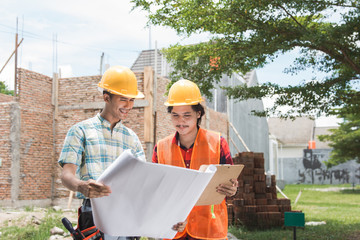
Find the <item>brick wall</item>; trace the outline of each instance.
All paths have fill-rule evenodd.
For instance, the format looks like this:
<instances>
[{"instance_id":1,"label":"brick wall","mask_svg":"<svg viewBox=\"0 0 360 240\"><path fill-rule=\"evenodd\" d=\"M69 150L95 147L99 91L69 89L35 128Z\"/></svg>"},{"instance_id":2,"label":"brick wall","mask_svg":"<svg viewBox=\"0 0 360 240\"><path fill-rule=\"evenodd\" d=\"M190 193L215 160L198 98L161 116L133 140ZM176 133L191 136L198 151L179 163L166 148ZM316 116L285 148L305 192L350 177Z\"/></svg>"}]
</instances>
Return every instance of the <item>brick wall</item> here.
<instances>
[{"instance_id":1,"label":"brick wall","mask_svg":"<svg viewBox=\"0 0 360 240\"><path fill-rule=\"evenodd\" d=\"M164 105L164 103L167 99L166 93L167 85L170 81L169 79L162 77L158 77L157 81L156 106L156 142L165 137L169 135L174 133L174 129L170 118L170 115L167 111L167 106Z\"/></svg>"},{"instance_id":2,"label":"brick wall","mask_svg":"<svg viewBox=\"0 0 360 240\"><path fill-rule=\"evenodd\" d=\"M140 92L144 93L144 72L134 72L136 76L137 79L138 89Z\"/></svg>"},{"instance_id":3,"label":"brick wall","mask_svg":"<svg viewBox=\"0 0 360 240\"><path fill-rule=\"evenodd\" d=\"M134 107L129 113L127 117L123 122L123 124L133 130L138 136L141 142L145 152L146 152L146 146L144 140L144 107ZM137 78L138 86L138 90L144 93L144 72L135 72L135 74Z\"/></svg>"},{"instance_id":4,"label":"brick wall","mask_svg":"<svg viewBox=\"0 0 360 240\"><path fill-rule=\"evenodd\" d=\"M225 113L217 112L212 109L208 108L206 108L206 112L208 112L208 114L206 116L206 125L208 125L208 129L215 131L220 132L223 137L228 141L228 121L227 116Z\"/></svg>"},{"instance_id":5,"label":"brick wall","mask_svg":"<svg viewBox=\"0 0 360 240\"><path fill-rule=\"evenodd\" d=\"M19 200L23 200L44 199L51 198L51 193L53 166L53 133L52 129L53 119L53 108L51 104L52 84L52 78L24 69L19 69L19 101L21 112L21 129L20 152L20 177L21 175L20 184L21 187L19 195Z\"/></svg>"},{"instance_id":6,"label":"brick wall","mask_svg":"<svg viewBox=\"0 0 360 240\"><path fill-rule=\"evenodd\" d=\"M1 131L0 138L0 159L1 163L0 168L0 200L11 199L11 175L10 171L11 165L11 151L10 134L11 120L10 116L11 104L7 103L0 103L0 133Z\"/></svg>"},{"instance_id":7,"label":"brick wall","mask_svg":"<svg viewBox=\"0 0 360 240\"><path fill-rule=\"evenodd\" d=\"M0 93L0 102L9 102L14 101L14 97L13 96Z\"/></svg>"},{"instance_id":8,"label":"brick wall","mask_svg":"<svg viewBox=\"0 0 360 240\"><path fill-rule=\"evenodd\" d=\"M78 104L93 102L99 102L103 101L101 93L97 89L97 84L100 80L101 76L84 76L86 77L64 78L59 78L59 87L58 102L59 106L62 106Z\"/></svg>"}]
</instances>

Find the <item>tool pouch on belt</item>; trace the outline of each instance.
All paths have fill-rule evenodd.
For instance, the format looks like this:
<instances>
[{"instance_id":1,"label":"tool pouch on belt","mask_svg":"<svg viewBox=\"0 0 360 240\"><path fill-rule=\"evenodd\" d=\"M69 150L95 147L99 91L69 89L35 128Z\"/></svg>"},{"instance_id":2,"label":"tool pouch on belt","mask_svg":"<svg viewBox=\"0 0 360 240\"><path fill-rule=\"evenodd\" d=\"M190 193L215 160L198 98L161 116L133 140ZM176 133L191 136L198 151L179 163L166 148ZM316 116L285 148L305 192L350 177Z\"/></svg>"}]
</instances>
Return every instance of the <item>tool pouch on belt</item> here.
<instances>
[{"instance_id":1,"label":"tool pouch on belt","mask_svg":"<svg viewBox=\"0 0 360 240\"><path fill-rule=\"evenodd\" d=\"M102 232L94 225L92 213L90 204L90 200L86 199L83 204L78 210L78 222L77 229L75 229L76 233L72 234L74 239L77 240L104 240L104 236Z\"/></svg>"}]
</instances>

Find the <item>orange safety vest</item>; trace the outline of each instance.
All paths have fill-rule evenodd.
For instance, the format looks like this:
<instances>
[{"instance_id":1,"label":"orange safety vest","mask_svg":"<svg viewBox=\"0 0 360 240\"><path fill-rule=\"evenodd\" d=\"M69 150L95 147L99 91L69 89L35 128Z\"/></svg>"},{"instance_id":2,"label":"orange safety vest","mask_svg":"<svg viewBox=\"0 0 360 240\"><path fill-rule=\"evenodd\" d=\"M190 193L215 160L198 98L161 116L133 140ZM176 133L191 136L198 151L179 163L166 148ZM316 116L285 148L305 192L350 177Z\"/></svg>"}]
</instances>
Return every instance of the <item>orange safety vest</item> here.
<instances>
[{"instance_id":1,"label":"orange safety vest","mask_svg":"<svg viewBox=\"0 0 360 240\"><path fill-rule=\"evenodd\" d=\"M227 208L224 200L221 204L216 205L198 206L194 206L187 219L188 222L184 231L176 234L175 239L182 237L186 233L194 238L201 239L226 239L228 226ZM198 170L202 164L220 164L220 134L203 129L199 129L193 148L190 165L190 169ZM173 135L160 140L157 145L157 149L158 163L182 167L186 168L180 148L177 144L172 144Z\"/></svg>"}]
</instances>

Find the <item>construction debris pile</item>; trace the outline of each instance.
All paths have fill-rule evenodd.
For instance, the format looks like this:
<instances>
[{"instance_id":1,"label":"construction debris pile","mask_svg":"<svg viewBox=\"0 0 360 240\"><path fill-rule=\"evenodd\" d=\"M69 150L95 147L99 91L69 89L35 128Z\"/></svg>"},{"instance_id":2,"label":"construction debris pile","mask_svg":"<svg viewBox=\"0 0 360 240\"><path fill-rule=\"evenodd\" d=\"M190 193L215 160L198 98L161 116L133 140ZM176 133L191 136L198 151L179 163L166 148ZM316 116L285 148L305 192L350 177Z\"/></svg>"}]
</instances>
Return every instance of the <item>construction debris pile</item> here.
<instances>
[{"instance_id":1,"label":"construction debris pile","mask_svg":"<svg viewBox=\"0 0 360 240\"><path fill-rule=\"evenodd\" d=\"M236 195L227 199L229 225L241 226L240 225L250 228L260 228L264 229L279 226L283 226L284 222L284 212L288 212L291 211L290 199L278 199L277 196L275 175L266 175L264 168L264 160L263 153L243 152L238 154L233 158L234 164L242 164L245 166L242 172L238 178L239 184L239 189Z\"/></svg>"}]
</instances>

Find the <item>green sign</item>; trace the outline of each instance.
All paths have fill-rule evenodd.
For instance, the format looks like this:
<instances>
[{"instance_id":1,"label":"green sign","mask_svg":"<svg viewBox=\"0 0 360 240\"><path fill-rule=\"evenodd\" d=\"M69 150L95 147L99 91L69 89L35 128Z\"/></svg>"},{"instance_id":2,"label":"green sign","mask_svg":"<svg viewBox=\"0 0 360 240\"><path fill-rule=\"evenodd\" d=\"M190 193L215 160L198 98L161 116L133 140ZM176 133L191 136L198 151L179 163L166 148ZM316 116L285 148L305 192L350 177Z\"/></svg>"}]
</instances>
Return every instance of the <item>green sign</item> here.
<instances>
[{"instance_id":1,"label":"green sign","mask_svg":"<svg viewBox=\"0 0 360 240\"><path fill-rule=\"evenodd\" d=\"M304 213L300 212L285 212L284 215L284 225L290 227L304 227L305 225L305 217Z\"/></svg>"}]
</instances>

